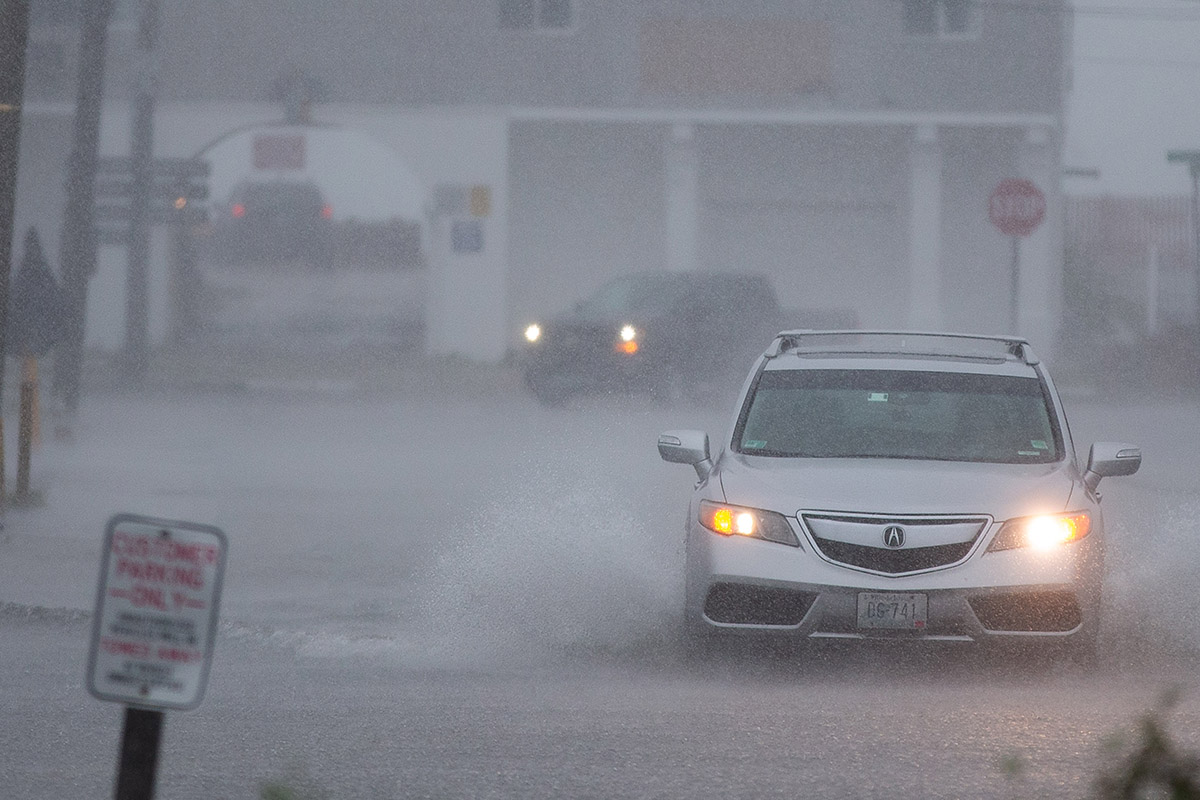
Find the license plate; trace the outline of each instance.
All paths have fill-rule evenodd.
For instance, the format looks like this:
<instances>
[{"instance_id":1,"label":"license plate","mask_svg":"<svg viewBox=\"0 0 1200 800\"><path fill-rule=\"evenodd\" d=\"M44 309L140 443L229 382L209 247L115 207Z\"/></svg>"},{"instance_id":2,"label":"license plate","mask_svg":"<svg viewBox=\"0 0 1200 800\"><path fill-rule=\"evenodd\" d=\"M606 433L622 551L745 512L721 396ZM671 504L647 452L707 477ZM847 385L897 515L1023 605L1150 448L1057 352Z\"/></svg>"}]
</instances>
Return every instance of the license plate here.
<instances>
[{"instance_id":1,"label":"license plate","mask_svg":"<svg viewBox=\"0 0 1200 800\"><path fill-rule=\"evenodd\" d=\"M922 630L927 626L927 595L919 593L859 593L857 597L857 623L859 628L882 629Z\"/></svg>"}]
</instances>

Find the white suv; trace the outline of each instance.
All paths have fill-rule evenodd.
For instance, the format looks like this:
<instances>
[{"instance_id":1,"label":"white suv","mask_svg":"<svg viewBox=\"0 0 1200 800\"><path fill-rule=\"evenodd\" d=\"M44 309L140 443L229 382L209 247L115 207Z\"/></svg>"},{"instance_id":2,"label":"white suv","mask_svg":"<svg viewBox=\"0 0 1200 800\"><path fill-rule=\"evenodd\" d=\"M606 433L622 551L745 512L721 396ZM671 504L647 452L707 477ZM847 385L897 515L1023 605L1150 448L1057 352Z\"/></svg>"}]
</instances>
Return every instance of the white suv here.
<instances>
[{"instance_id":1,"label":"white suv","mask_svg":"<svg viewBox=\"0 0 1200 800\"><path fill-rule=\"evenodd\" d=\"M1097 485L1102 477L1134 474L1141 464L1140 449L1127 444L1095 443L1085 465L1077 460L1062 404L1043 365L1022 338L881 331L793 331L781 333L754 365L738 401L731 434L712 454L703 431L679 430L662 433L657 444L663 460L693 465L699 477L690 504L686 534L686 621L690 632L704 638L723 633L772 632L782 636L849 638L904 637L928 640L1053 640L1084 660L1094 655L1104 566L1104 528Z\"/></svg>"}]
</instances>

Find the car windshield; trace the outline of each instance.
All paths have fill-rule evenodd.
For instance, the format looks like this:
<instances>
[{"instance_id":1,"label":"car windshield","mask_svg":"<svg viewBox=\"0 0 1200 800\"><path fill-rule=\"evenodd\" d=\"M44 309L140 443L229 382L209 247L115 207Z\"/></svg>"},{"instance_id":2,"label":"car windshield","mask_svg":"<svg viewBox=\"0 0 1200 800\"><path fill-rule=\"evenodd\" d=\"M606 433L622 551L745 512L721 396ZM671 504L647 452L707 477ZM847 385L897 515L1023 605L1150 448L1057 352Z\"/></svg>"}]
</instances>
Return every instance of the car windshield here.
<instances>
[{"instance_id":1,"label":"car windshield","mask_svg":"<svg viewBox=\"0 0 1200 800\"><path fill-rule=\"evenodd\" d=\"M895 370L830 370L764 371L739 422L735 440L738 451L750 455L815 458L885 458L1006 463L1046 463L1060 460L1061 438L1038 379L1029 377Z\"/></svg>"},{"instance_id":2,"label":"car windshield","mask_svg":"<svg viewBox=\"0 0 1200 800\"><path fill-rule=\"evenodd\" d=\"M647 274L622 277L607 283L589 297L580 302L578 309L580 315L589 319L608 321L665 312L684 297L693 284L682 275Z\"/></svg>"}]
</instances>

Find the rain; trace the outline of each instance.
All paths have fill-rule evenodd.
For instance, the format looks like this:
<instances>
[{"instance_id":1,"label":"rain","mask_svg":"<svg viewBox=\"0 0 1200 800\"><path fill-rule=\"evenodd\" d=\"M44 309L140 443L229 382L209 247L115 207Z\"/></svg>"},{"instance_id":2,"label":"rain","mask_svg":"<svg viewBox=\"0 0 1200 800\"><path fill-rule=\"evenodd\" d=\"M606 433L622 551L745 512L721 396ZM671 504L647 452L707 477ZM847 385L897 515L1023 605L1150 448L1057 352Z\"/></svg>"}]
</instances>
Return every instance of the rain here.
<instances>
[{"instance_id":1,"label":"rain","mask_svg":"<svg viewBox=\"0 0 1200 800\"><path fill-rule=\"evenodd\" d=\"M0 413L0 752L1 798L96 798L137 777L122 760L130 709L163 723L149 785L159 798L954 798L1115 797L1131 774L1150 797L1175 770L1200 787L1199 633L1191 615L1200 589L1200 495L1195 480L1200 309L1200 107L1194 98L1200 6L1190 0L712 0L394 0L326 4L303 0L0 0L0 256L9 255ZM1008 649L964 635L897 636L836 628L742 631L698 652L687 587L695 575L693 492L740 486L788 458L736 455L751 371L780 330L951 332L1003 343L1012 375L1044 364L1065 409L1068 469L1081 474L1094 441L1140 448L1141 469L1100 483L1104 564L1095 662L1059 658L1049 633ZM197 693L193 708L104 695L93 669L104 620L107 532L118 515L221 532L226 543L206 672L165 666ZM799 546L753 540L769 570L820 551L796 503L782 509ZM717 464L666 463L660 435L704 431ZM970 589L966 563L916 578ZM1154 731L1170 745L1154 772L1137 772ZM896 490L885 509L821 509L918 517ZM922 465L894 458L908 487ZM949 607L930 600L929 625Z\"/></svg>"}]
</instances>

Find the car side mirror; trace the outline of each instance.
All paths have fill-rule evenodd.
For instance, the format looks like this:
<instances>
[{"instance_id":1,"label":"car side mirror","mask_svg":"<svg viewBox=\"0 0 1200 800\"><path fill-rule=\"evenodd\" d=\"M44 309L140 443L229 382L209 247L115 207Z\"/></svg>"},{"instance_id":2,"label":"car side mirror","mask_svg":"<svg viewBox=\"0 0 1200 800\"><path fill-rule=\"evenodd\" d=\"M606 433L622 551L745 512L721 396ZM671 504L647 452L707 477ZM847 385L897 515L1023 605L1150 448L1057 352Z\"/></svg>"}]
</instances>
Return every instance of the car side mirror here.
<instances>
[{"instance_id":1,"label":"car side mirror","mask_svg":"<svg viewBox=\"0 0 1200 800\"><path fill-rule=\"evenodd\" d=\"M697 430L673 430L662 433L658 438L658 448L661 458L666 462L688 464L693 466L700 480L705 480L712 468L708 436L705 432Z\"/></svg>"},{"instance_id":2,"label":"car side mirror","mask_svg":"<svg viewBox=\"0 0 1200 800\"><path fill-rule=\"evenodd\" d=\"M1111 442L1097 442L1091 446L1084 476L1085 486L1094 493L1102 477L1115 477L1131 475L1137 472L1141 464L1141 451L1139 447L1127 444Z\"/></svg>"}]
</instances>

